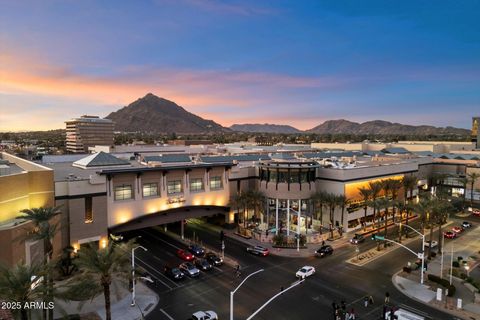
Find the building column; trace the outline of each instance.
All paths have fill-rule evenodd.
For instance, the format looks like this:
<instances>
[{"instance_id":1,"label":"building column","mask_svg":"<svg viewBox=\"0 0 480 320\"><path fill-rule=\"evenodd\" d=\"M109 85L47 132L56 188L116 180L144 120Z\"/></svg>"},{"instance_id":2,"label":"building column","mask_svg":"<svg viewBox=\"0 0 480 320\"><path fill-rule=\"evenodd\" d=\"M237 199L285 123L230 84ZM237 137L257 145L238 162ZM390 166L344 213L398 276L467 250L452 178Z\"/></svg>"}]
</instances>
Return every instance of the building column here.
<instances>
[{"instance_id":1,"label":"building column","mask_svg":"<svg viewBox=\"0 0 480 320\"><path fill-rule=\"evenodd\" d=\"M301 210L301 199L299 199L298 217L297 222L297 233L300 237L300 232L301 232L300 228L300 224Z\"/></svg>"},{"instance_id":2,"label":"building column","mask_svg":"<svg viewBox=\"0 0 480 320\"><path fill-rule=\"evenodd\" d=\"M141 200L142 196L141 191L142 191L142 187L141 176L142 175L138 174L136 176L134 190L134 199L137 200Z\"/></svg>"},{"instance_id":3,"label":"building column","mask_svg":"<svg viewBox=\"0 0 480 320\"><path fill-rule=\"evenodd\" d=\"M290 230L290 201L291 200L287 199L287 236L289 236Z\"/></svg>"},{"instance_id":4,"label":"building column","mask_svg":"<svg viewBox=\"0 0 480 320\"><path fill-rule=\"evenodd\" d=\"M267 231L269 227L269 205L270 201L269 203L269 198L267 198L267 210L266 208L267 214L267 223L266 221L267 225Z\"/></svg>"},{"instance_id":5,"label":"building column","mask_svg":"<svg viewBox=\"0 0 480 320\"><path fill-rule=\"evenodd\" d=\"M278 198L276 198L276 212L275 221L276 231L276 235L278 235L278 209L279 209L278 206L279 206L278 202Z\"/></svg>"}]
</instances>

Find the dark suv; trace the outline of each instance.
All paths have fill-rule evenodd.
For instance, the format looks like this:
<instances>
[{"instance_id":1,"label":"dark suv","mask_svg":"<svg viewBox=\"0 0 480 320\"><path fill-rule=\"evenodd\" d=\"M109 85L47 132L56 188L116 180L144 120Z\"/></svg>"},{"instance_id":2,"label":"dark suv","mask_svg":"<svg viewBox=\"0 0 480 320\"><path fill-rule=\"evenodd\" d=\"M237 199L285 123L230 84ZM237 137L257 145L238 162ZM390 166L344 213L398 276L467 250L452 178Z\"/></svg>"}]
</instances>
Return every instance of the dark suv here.
<instances>
[{"instance_id":1,"label":"dark suv","mask_svg":"<svg viewBox=\"0 0 480 320\"><path fill-rule=\"evenodd\" d=\"M218 256L214 253L212 252L208 252L205 256L205 257L211 264L215 266L219 266L223 264L223 260Z\"/></svg>"},{"instance_id":2,"label":"dark suv","mask_svg":"<svg viewBox=\"0 0 480 320\"><path fill-rule=\"evenodd\" d=\"M188 248L189 251L194 255L198 257L203 256L205 252L205 250L201 247L197 245L190 245Z\"/></svg>"},{"instance_id":3,"label":"dark suv","mask_svg":"<svg viewBox=\"0 0 480 320\"><path fill-rule=\"evenodd\" d=\"M315 252L317 256L322 257L329 255L331 255L333 252L333 248L329 245L325 245L321 247Z\"/></svg>"},{"instance_id":4,"label":"dark suv","mask_svg":"<svg viewBox=\"0 0 480 320\"><path fill-rule=\"evenodd\" d=\"M164 271L166 275L170 278L174 280L180 280L184 278L184 274L179 268L175 267L165 266Z\"/></svg>"},{"instance_id":5,"label":"dark suv","mask_svg":"<svg viewBox=\"0 0 480 320\"><path fill-rule=\"evenodd\" d=\"M195 260L195 265L199 270L203 271L207 271L212 269L213 268L211 264L205 259L202 259L198 258L196 259Z\"/></svg>"},{"instance_id":6,"label":"dark suv","mask_svg":"<svg viewBox=\"0 0 480 320\"><path fill-rule=\"evenodd\" d=\"M349 241L353 244L358 244L365 241L365 237L363 235L359 234L355 234L353 238Z\"/></svg>"}]
</instances>

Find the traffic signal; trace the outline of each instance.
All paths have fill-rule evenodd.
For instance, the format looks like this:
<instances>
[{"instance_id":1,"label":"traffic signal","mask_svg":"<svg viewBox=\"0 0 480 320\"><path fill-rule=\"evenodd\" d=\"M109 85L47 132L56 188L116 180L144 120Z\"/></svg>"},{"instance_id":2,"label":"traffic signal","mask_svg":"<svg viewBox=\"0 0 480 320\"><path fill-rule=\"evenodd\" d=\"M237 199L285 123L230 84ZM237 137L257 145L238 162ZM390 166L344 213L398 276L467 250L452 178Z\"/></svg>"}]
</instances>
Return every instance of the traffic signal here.
<instances>
[{"instance_id":1,"label":"traffic signal","mask_svg":"<svg viewBox=\"0 0 480 320\"><path fill-rule=\"evenodd\" d=\"M372 234L371 237L372 240L376 240L376 234Z\"/></svg>"}]
</instances>

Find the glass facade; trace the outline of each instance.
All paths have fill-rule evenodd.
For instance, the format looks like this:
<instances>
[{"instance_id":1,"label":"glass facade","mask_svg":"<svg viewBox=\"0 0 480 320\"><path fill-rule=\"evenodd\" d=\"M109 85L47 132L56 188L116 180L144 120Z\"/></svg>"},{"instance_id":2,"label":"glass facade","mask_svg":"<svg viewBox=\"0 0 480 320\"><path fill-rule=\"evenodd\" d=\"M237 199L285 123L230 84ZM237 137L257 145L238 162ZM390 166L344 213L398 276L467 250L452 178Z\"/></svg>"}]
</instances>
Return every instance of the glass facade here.
<instances>
[{"instance_id":1,"label":"glass facade","mask_svg":"<svg viewBox=\"0 0 480 320\"><path fill-rule=\"evenodd\" d=\"M277 168L260 168L259 175L261 181L265 181L275 183L307 183L315 181L315 168L309 168L302 169L294 168L290 169L282 168Z\"/></svg>"}]
</instances>

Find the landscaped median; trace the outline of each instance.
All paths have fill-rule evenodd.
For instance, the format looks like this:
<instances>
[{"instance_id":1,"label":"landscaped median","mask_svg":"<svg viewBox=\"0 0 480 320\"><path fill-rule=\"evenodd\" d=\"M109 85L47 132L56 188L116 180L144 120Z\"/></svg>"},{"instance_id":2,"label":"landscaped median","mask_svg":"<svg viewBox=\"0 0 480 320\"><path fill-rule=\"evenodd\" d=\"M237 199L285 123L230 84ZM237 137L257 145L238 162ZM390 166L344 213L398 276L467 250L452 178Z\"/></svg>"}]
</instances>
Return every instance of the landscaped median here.
<instances>
[{"instance_id":1,"label":"landscaped median","mask_svg":"<svg viewBox=\"0 0 480 320\"><path fill-rule=\"evenodd\" d=\"M369 250L363 252L359 252L353 257L345 261L358 266L362 266L396 249L401 247L397 245L393 245L392 243L387 243L387 247L385 249L383 244L380 244L380 250L376 247ZM418 240L418 237L414 237L410 238L405 238L401 241L403 245L411 243L413 241ZM358 249L361 247L357 247L357 251ZM376 241L381 241L380 239Z\"/></svg>"}]
</instances>

